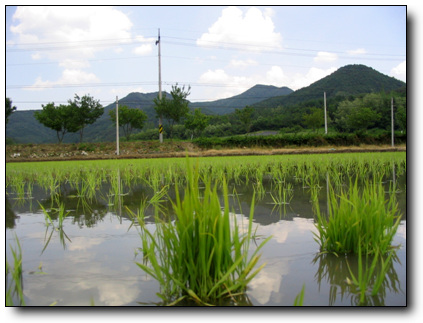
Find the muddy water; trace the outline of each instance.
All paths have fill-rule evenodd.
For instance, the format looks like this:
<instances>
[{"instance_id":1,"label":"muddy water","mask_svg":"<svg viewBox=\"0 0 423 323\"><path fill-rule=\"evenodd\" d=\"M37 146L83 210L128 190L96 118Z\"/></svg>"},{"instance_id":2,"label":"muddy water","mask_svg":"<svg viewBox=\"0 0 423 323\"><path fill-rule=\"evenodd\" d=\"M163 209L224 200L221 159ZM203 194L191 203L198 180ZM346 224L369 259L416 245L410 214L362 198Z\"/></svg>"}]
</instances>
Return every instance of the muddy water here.
<instances>
[{"instance_id":1,"label":"muddy water","mask_svg":"<svg viewBox=\"0 0 423 323\"><path fill-rule=\"evenodd\" d=\"M44 189L34 186L31 198L19 200L9 187L6 202L6 250L8 259L12 259L9 245L15 246L15 235L19 238L22 249L23 265L23 286L26 305L43 306L54 304L58 306L87 306L91 304L102 306L125 306L158 305L161 301L156 294L161 287L134 263L141 260L139 230L132 223L126 208L136 211L142 198L150 196L155 192L143 185L131 187L124 186L120 197L110 196L110 187L106 183L94 199L87 200L77 196L76 192L64 184L59 200L64 203L67 214L61 230L47 224L41 205L48 210L56 202ZM261 261L267 265L249 284L247 294L241 305L270 306L292 306L298 293L305 286L304 305L317 306L356 306L359 300L357 288L348 283L349 274L347 263L354 269L357 259L353 257L338 257L319 253L319 246L312 235L315 231L310 188L293 180L289 204L275 205L271 194L276 195L270 181L264 181L262 194L257 198L254 211L254 222L257 227L255 239L257 243L272 234L272 239L263 247ZM387 306L406 306L406 205L405 176L396 180L400 191L397 195L401 210L404 215L394 241L399 247L378 295L366 299L366 305ZM232 209L240 223L247 220L253 189L251 185L236 185L232 182L229 186ZM318 196L322 211L326 209L326 186L319 188ZM153 226L152 208L146 210L146 214L151 216L149 226ZM174 195L172 186L169 190L169 199ZM53 222L57 227L57 219L53 218Z\"/></svg>"}]
</instances>

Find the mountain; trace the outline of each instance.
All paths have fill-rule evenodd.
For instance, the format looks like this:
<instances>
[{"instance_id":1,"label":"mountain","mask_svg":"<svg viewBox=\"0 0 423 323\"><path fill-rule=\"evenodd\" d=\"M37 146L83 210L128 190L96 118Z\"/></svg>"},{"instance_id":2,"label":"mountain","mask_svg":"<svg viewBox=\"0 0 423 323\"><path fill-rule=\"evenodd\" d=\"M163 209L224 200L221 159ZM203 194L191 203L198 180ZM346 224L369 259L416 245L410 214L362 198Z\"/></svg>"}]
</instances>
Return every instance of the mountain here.
<instances>
[{"instance_id":1,"label":"mountain","mask_svg":"<svg viewBox=\"0 0 423 323\"><path fill-rule=\"evenodd\" d=\"M389 92L405 86L405 83L394 78L383 74L371 68L364 65L348 65L341 68L329 75L319 80L307 87L298 90L288 95L275 97L257 103L252 106L258 108L265 107L290 106L311 100L322 99L324 91L326 93L326 97L345 96L384 91Z\"/></svg>"},{"instance_id":2,"label":"mountain","mask_svg":"<svg viewBox=\"0 0 423 323\"><path fill-rule=\"evenodd\" d=\"M243 108L248 105L252 105L256 103L272 97L280 96L284 96L289 94L294 91L286 87L277 87L269 85L263 85L259 84L254 86L248 90L240 94L226 99L222 99L214 101L208 102L200 102L192 103L191 106L197 108L205 108L214 113L219 114L225 114L233 112L237 108Z\"/></svg>"}]
</instances>

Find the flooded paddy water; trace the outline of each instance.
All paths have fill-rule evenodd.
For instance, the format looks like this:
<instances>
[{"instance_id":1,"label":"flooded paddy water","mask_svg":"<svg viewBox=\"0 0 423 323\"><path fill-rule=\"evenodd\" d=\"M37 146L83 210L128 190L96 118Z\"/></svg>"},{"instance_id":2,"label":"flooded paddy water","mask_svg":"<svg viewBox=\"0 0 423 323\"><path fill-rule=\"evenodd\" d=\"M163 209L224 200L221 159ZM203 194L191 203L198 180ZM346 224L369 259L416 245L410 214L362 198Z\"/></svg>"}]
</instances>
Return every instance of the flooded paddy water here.
<instances>
[{"instance_id":1,"label":"flooded paddy water","mask_svg":"<svg viewBox=\"0 0 423 323\"><path fill-rule=\"evenodd\" d=\"M336 157L323 155L294 157L278 156L198 159L197 166L212 177L227 176L230 210L240 227L248 225L251 204L254 199L254 239L250 246L252 250L267 237L272 236L260 251L261 256L258 265L265 263L264 268L249 282L245 295L235 303L229 300L228 305L278 306L292 306L304 286L304 305L309 306L406 306L406 170L405 153L375 153ZM13 258L11 250L20 244L22 257L22 275L21 280L25 305L34 306L46 306L52 304L59 306L124 306L163 305L163 301L157 294L160 290L160 284L135 264L144 261L139 226L132 216L144 205L145 223L153 231L155 226L154 203L147 203L159 195L160 207L171 216L174 211L171 204L174 199L177 185L183 196L185 162L184 158L177 160L145 160L115 161L109 166L106 162L74 163L78 171L70 171L66 163L51 163L34 173L31 164L8 164L6 175L6 253L9 264ZM351 178L359 178L359 186L374 178L379 170L387 198L394 193L402 219L391 244L396 247L377 295L367 295L364 303L360 302L358 288L353 284L350 270L357 273L358 256L353 255L337 255L321 252L319 243L314 239L316 234L314 202L317 198L321 213L327 212L329 190L347 188ZM218 192L223 206L223 191L218 180ZM13 294L14 305L19 303L18 296ZM177 305L194 305L187 301Z\"/></svg>"}]
</instances>

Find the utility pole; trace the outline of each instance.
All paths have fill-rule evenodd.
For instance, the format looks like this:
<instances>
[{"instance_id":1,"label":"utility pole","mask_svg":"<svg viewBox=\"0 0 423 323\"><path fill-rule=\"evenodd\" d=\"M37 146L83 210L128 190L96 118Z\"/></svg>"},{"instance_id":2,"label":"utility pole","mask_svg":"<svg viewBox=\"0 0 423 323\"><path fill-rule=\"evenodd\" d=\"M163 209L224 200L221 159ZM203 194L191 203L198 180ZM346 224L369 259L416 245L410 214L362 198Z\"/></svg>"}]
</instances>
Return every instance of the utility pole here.
<instances>
[{"instance_id":1,"label":"utility pole","mask_svg":"<svg viewBox=\"0 0 423 323\"><path fill-rule=\"evenodd\" d=\"M328 130L327 127L327 117L326 102L326 92L324 92L324 112L325 128L325 133L326 135Z\"/></svg>"},{"instance_id":2,"label":"utility pole","mask_svg":"<svg viewBox=\"0 0 423 323\"><path fill-rule=\"evenodd\" d=\"M394 104L393 97L391 97L391 144L393 148L394 146Z\"/></svg>"},{"instance_id":3,"label":"utility pole","mask_svg":"<svg viewBox=\"0 0 423 323\"><path fill-rule=\"evenodd\" d=\"M159 77L159 100L163 99L162 98L162 92L161 85L162 87L161 76L161 50L160 33L160 29L158 29L158 40L156 41L156 45L158 45L158 57ZM162 117L160 114L159 119L159 137L160 143L163 143L163 130L162 121Z\"/></svg>"},{"instance_id":4,"label":"utility pole","mask_svg":"<svg viewBox=\"0 0 423 323\"><path fill-rule=\"evenodd\" d=\"M119 157L119 125L118 102L118 96L116 96L116 153Z\"/></svg>"}]
</instances>

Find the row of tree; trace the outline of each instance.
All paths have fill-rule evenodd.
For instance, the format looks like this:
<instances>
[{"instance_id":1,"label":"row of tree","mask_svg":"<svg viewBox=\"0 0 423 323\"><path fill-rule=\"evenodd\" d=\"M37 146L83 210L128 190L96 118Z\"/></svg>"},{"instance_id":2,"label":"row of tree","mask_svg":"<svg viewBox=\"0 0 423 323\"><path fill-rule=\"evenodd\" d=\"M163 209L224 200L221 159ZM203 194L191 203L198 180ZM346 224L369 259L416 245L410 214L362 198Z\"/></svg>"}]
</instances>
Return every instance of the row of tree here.
<instances>
[{"instance_id":1,"label":"row of tree","mask_svg":"<svg viewBox=\"0 0 423 323\"><path fill-rule=\"evenodd\" d=\"M37 120L45 126L56 131L58 142L61 143L65 134L70 132L71 133L79 132L80 136L80 143L83 139L83 133L86 126L93 123L104 113L104 109L99 101L88 95L84 95L82 98L75 94L74 100L69 100L67 105L62 104L57 106L52 102L42 106L42 110L34 112L34 115Z\"/></svg>"},{"instance_id":2,"label":"row of tree","mask_svg":"<svg viewBox=\"0 0 423 323\"><path fill-rule=\"evenodd\" d=\"M55 131L56 131L58 142L61 143L66 133L79 133L80 137L82 143L84 130L86 126L92 124L104 114L104 108L99 101L89 95L85 95L81 97L75 94L74 100L68 100L68 104L63 104L57 105L53 102L43 105L41 110L34 113L35 118L43 125ZM162 98L157 97L154 101L154 108L158 119L160 117L166 120L170 138L173 138L173 129L174 125L183 121L186 127L191 133L191 138L195 135L200 134L208 124L209 117L205 115L198 109L190 113L187 97L190 93L190 88L180 87L177 84L172 87L171 98L167 98L164 94ZM144 111L123 105L118 107L118 117L119 125L122 129L127 141L135 129L142 130L147 119L147 115ZM6 124L9 117L16 109L9 98L6 98ZM116 109L109 110L109 117L116 126Z\"/></svg>"},{"instance_id":3,"label":"row of tree","mask_svg":"<svg viewBox=\"0 0 423 323\"><path fill-rule=\"evenodd\" d=\"M293 107L262 108L258 109L248 106L226 115L206 115L199 109L190 110L187 98L190 93L190 88L180 87L176 83L172 88L169 99L166 94L153 100L156 117L164 119L166 134L171 138L191 139L195 136L227 136L248 133L252 131L271 130L293 133L301 132L304 128L317 132L324 124L323 102L319 100L309 101ZM328 99L327 114L327 119L330 128L338 132L349 132L366 131L372 128L387 130L391 127L391 98L394 98L396 130L406 131L406 97L405 92L398 92L388 93L380 92L351 97L340 96ZM69 100L67 105L56 105L52 102L42 106L42 110L35 112L35 118L45 126L56 131L59 144L61 143L65 134L79 132L81 143L83 139L83 133L86 126L92 124L105 112L99 101L88 95L80 97L76 94L73 100ZM135 129L142 130L147 120L147 115L140 109L132 109L124 105L119 107L119 123L127 140L129 140ZM154 139L158 138L157 128L143 131L132 138L134 139ZM6 124L9 117L16 109L9 98L6 98ZM116 125L116 111L113 109L108 112L112 122Z\"/></svg>"}]
</instances>

